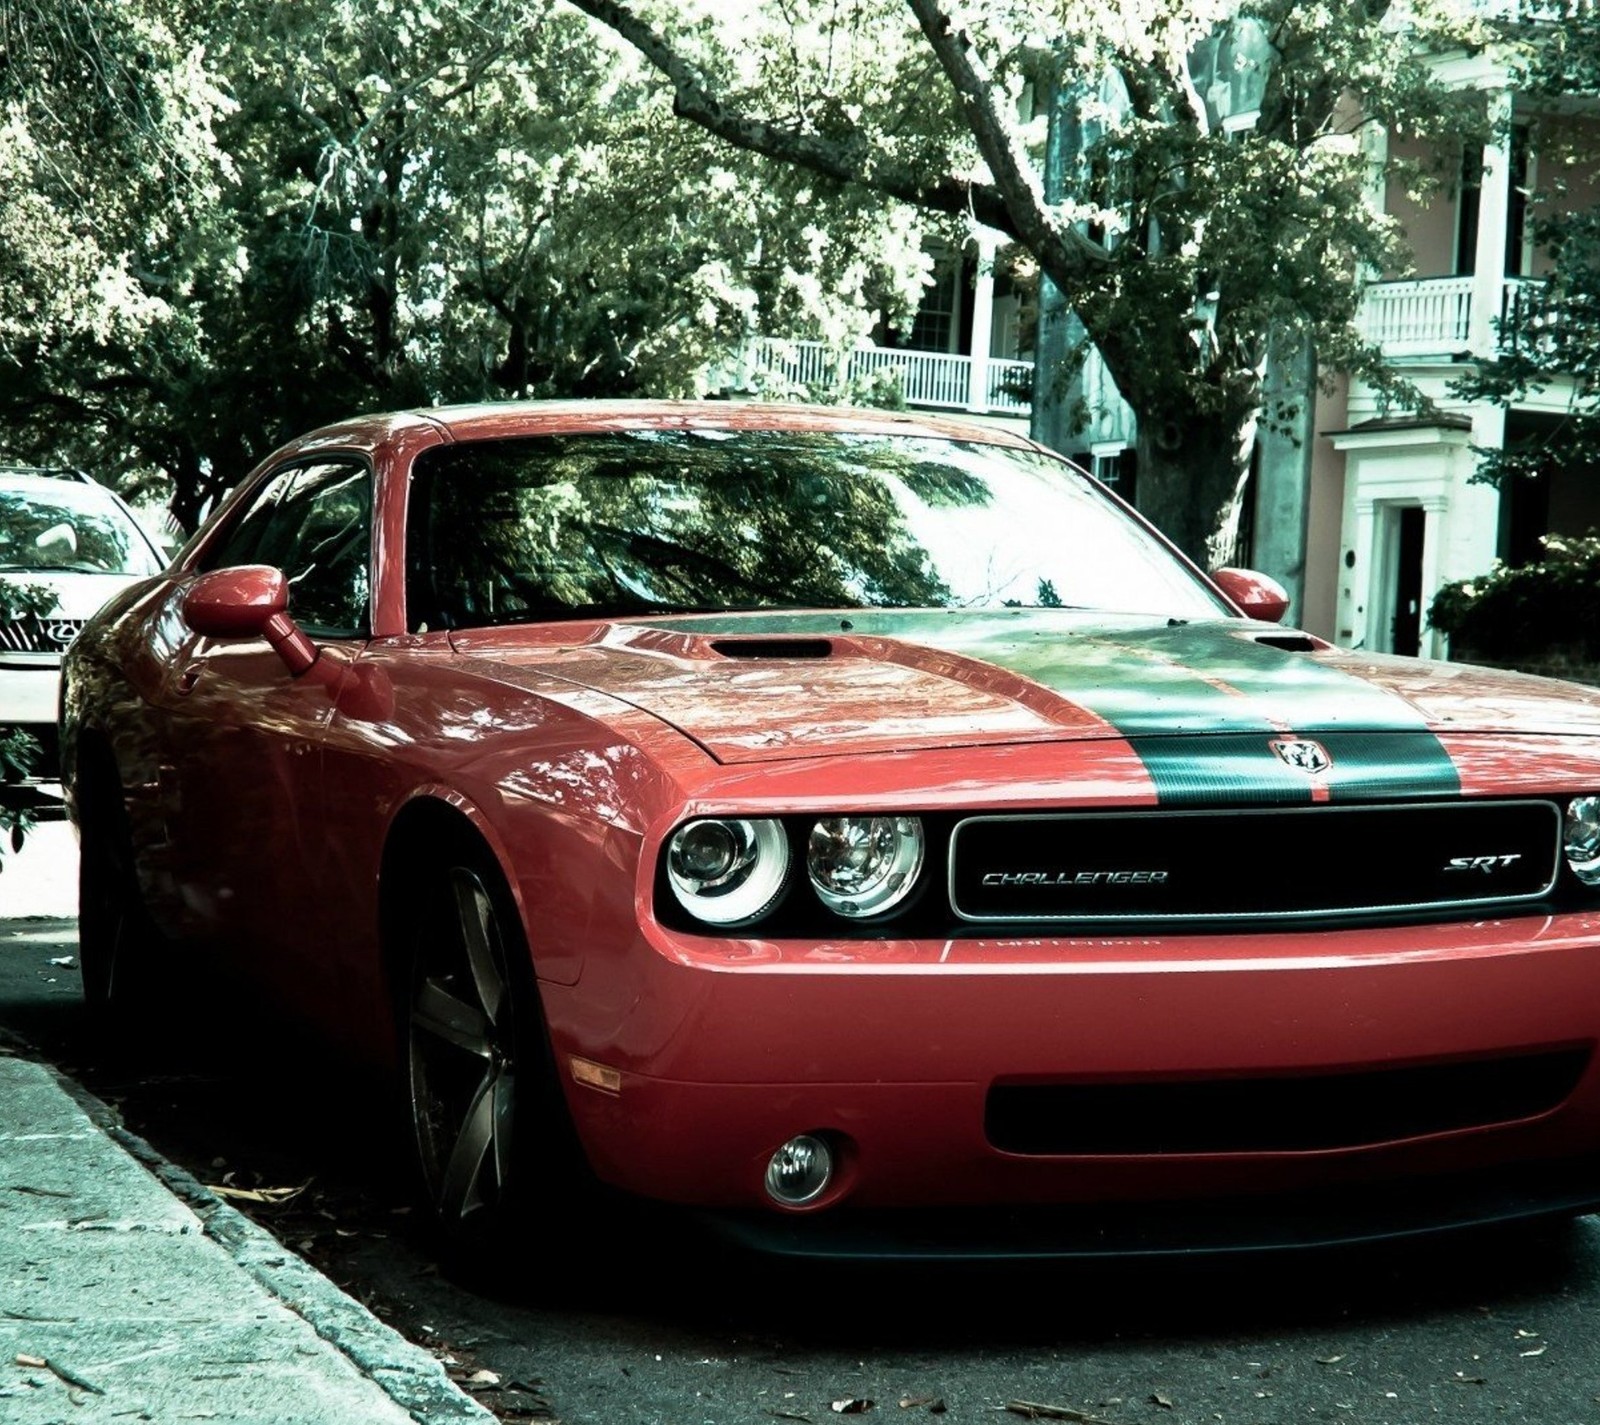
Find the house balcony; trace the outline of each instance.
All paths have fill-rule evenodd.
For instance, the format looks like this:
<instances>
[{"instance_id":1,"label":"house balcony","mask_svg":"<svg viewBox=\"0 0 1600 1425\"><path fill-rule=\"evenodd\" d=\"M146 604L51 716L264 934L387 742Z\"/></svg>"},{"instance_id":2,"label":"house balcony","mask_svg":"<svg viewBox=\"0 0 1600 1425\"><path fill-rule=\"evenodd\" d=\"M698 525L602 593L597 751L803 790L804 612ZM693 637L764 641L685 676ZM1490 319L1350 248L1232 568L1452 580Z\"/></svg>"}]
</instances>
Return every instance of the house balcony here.
<instances>
[{"instance_id":1,"label":"house balcony","mask_svg":"<svg viewBox=\"0 0 1600 1425\"><path fill-rule=\"evenodd\" d=\"M744 353L745 376L761 386L782 385L827 400L869 383L892 385L908 407L1026 418L1031 408L1032 362L863 345L843 352L822 342L759 337L750 342Z\"/></svg>"},{"instance_id":2,"label":"house balcony","mask_svg":"<svg viewBox=\"0 0 1600 1425\"><path fill-rule=\"evenodd\" d=\"M1365 340L1379 347L1389 360L1441 360L1491 354L1498 342L1495 331L1478 307L1484 285L1471 275L1373 283L1364 291L1357 327ZM1536 278L1505 278L1499 285L1498 310L1487 315L1503 322L1519 322L1543 303L1544 282Z\"/></svg>"}]
</instances>

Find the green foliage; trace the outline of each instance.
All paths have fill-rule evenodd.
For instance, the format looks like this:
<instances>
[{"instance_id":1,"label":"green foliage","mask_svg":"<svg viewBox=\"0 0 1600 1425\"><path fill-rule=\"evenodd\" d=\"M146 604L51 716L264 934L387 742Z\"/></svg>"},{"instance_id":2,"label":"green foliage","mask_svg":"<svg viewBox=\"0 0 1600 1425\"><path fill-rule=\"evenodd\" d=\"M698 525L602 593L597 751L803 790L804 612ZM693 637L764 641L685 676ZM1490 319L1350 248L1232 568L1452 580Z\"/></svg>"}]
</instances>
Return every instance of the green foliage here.
<instances>
[{"instance_id":1,"label":"green foliage","mask_svg":"<svg viewBox=\"0 0 1600 1425\"><path fill-rule=\"evenodd\" d=\"M792 326L837 341L864 333L880 311L904 312L919 295L921 222L865 194L824 191L808 177L724 150L672 119L669 101L645 83L633 53L554 0L337 0L317 6L270 0L223 5L213 0L71 0L70 13L109 44L137 19L156 14L173 42L140 58L165 87L212 97L202 126L196 98L181 125L208 183L190 183L181 224L158 222L122 262L139 318L45 335L24 323L0 345L0 443L31 459L71 459L102 474L155 469L171 480L184 522L282 438L358 410L526 396L695 395L710 358L752 328ZM132 163L158 164L178 115L148 105L135 124L99 87L82 92L86 120L117 130ZM47 108L66 81L13 67L9 92ZM15 10L17 34L37 45L50 39L43 0L0 0ZM60 143L56 166L75 184L91 166L86 139ZM166 190L129 168L116 185L159 207ZM23 196L37 196L42 179L24 172Z\"/></svg>"},{"instance_id":2,"label":"green foliage","mask_svg":"<svg viewBox=\"0 0 1600 1425\"><path fill-rule=\"evenodd\" d=\"M57 601L56 593L46 586L14 579L0 578L0 621L8 621L31 616L43 616L51 612Z\"/></svg>"},{"instance_id":3,"label":"green foliage","mask_svg":"<svg viewBox=\"0 0 1600 1425\"><path fill-rule=\"evenodd\" d=\"M837 438L804 433L746 433L733 440L667 431L439 447L418 461L428 552L412 566L408 605L427 611L430 625L479 624L574 612L598 614L734 607L942 606L951 595L906 522L895 492L899 486L926 507L974 506L991 498L985 482L920 450L913 442L858 441L843 449Z\"/></svg>"},{"instance_id":4,"label":"green foliage","mask_svg":"<svg viewBox=\"0 0 1600 1425\"><path fill-rule=\"evenodd\" d=\"M1444 586L1436 596L1428 615L1433 626L1451 636L1453 656L1526 666L1546 664L1553 659L1591 665L1600 663L1600 537L1593 534L1580 538L1545 537L1543 557L1536 563L1519 567L1497 564L1488 574Z\"/></svg>"},{"instance_id":5,"label":"green foliage","mask_svg":"<svg viewBox=\"0 0 1600 1425\"><path fill-rule=\"evenodd\" d=\"M646 53L670 85L678 112L743 150L767 153L842 185L859 185L944 215L959 229L974 220L1009 234L1075 313L1146 433L1177 429L1168 451L1141 439L1140 501L1194 554L1236 491L1248 434L1262 411L1264 366L1271 342L1309 343L1327 368L1361 373L1400 396L1408 393L1355 330L1359 270L1403 270L1407 261L1394 223L1366 200L1386 158L1364 139L1382 125L1421 139L1482 131L1481 101L1443 86L1427 62L1429 51L1481 44L1488 32L1454 6L1410 3L1398 25L1386 0L1163 0L1113 7L1073 0L972 0L959 7L936 0L776 0L751 6L736 38L712 32L679 0L572 0Z\"/></svg>"},{"instance_id":6,"label":"green foliage","mask_svg":"<svg viewBox=\"0 0 1600 1425\"><path fill-rule=\"evenodd\" d=\"M31 776L40 752L37 740L19 726L0 729L0 839L0 848L8 844L13 851L19 850L27 833L35 823L27 808L10 804L4 793L4 784ZM0 623L47 614L54 608L57 599L53 591L42 586L0 578Z\"/></svg>"},{"instance_id":7,"label":"green foliage","mask_svg":"<svg viewBox=\"0 0 1600 1425\"><path fill-rule=\"evenodd\" d=\"M9 804L0 786L0 870L4 869L4 852L7 848L13 853L20 851L37 820L27 807ZM0 734L0 772L9 775L14 767L16 776L26 776L39 751L36 742L24 732L13 729Z\"/></svg>"}]
</instances>

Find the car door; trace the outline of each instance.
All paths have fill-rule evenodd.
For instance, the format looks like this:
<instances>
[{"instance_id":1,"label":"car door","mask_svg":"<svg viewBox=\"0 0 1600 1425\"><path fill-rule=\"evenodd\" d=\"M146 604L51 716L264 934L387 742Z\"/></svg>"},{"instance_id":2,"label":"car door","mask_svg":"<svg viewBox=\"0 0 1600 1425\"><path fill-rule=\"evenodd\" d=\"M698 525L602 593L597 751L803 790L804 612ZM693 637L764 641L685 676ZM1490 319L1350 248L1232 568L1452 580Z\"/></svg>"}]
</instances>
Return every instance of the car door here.
<instances>
[{"instance_id":1,"label":"car door","mask_svg":"<svg viewBox=\"0 0 1600 1425\"><path fill-rule=\"evenodd\" d=\"M273 979L316 971L284 951L289 942L314 939L313 928L285 923L310 900L326 866L320 743L333 714L340 681L368 637L371 568L372 474L366 462L352 456L291 464L272 473L202 562L200 571L262 563L283 570L290 585L290 614L321 651L318 670L296 677L263 638L208 638L187 631L160 694L167 852L181 933L212 943Z\"/></svg>"}]
</instances>

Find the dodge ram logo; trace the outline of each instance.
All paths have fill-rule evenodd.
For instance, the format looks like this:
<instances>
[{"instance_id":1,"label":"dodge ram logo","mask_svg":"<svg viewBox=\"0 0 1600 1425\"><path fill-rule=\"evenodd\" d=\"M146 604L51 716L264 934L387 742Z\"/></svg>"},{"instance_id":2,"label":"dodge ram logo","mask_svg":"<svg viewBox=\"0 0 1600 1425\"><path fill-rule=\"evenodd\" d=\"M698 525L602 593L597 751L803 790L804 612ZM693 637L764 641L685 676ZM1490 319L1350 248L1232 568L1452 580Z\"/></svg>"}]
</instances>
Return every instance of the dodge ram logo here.
<instances>
[{"instance_id":1,"label":"dodge ram logo","mask_svg":"<svg viewBox=\"0 0 1600 1425\"><path fill-rule=\"evenodd\" d=\"M1269 744L1273 752L1287 765L1311 775L1317 775L1328 770L1333 760L1320 743L1308 740L1290 740L1286 741L1273 741Z\"/></svg>"}]
</instances>

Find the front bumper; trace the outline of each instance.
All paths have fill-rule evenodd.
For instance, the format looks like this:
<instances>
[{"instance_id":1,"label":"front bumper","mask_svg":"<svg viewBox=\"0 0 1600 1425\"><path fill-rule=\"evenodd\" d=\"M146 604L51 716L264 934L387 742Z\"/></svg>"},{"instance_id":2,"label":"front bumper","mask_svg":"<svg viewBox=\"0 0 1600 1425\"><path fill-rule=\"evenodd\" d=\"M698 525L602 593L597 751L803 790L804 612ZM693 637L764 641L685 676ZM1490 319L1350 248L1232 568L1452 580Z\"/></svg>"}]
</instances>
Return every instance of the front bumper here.
<instances>
[{"instance_id":1,"label":"front bumper","mask_svg":"<svg viewBox=\"0 0 1600 1425\"><path fill-rule=\"evenodd\" d=\"M643 1196L731 1212L811 1238L827 1236L824 1219L863 1221L925 1209L1022 1209L1023 1238L1049 1221L1069 1239L1119 1239L1177 1219L1170 1204L1354 1201L1362 1194L1415 1191L1408 1205L1383 1209L1401 1228L1351 1227L1355 1236L1586 1207L1600 1200L1594 1173L1569 1167L1600 1152L1600 916L1562 913L1463 923L1176 937L966 939L946 942L732 942L677 935L654 925L618 954L591 957L578 986L544 986L552 1039L578 1134L602 1179ZM1472 1065L1544 1054L1576 1056L1575 1082L1537 1110L1481 1122L1455 1114L1448 1128L1300 1150L1187 1144L1181 1152L1010 1152L994 1145L985 1118L994 1085L1194 1084L1378 1074L1401 1066ZM841 1170L820 1203L797 1212L772 1207L762 1188L765 1164L778 1145L799 1132L826 1132L840 1146ZM571 1079L573 1055L618 1071L621 1089L606 1093ZM1189 1213L1196 1239L1228 1237L1227 1208ZM1450 1208L1437 1184L1469 1185ZM1270 1243L1292 1234L1286 1226L1259 1234ZM1544 1174L1566 1186L1535 1192ZM1521 1187L1490 1187L1510 1173ZM1295 1113L1292 1092L1278 1110Z\"/></svg>"},{"instance_id":2,"label":"front bumper","mask_svg":"<svg viewBox=\"0 0 1600 1425\"><path fill-rule=\"evenodd\" d=\"M60 683L60 658L58 654L0 653L0 723L54 727L57 721Z\"/></svg>"},{"instance_id":3,"label":"front bumper","mask_svg":"<svg viewBox=\"0 0 1600 1425\"><path fill-rule=\"evenodd\" d=\"M708 1231L736 1246L778 1256L841 1261L1004 1261L1050 1259L1198 1258L1246 1253L1308 1250L1420 1240L1454 1231L1516 1225L1600 1209L1600 1156L1458 1174L1262 1196L1025 1208L972 1208L841 1211L806 1215L768 1211L706 1211L698 1215Z\"/></svg>"},{"instance_id":4,"label":"front bumper","mask_svg":"<svg viewBox=\"0 0 1600 1425\"><path fill-rule=\"evenodd\" d=\"M29 734L37 751L25 773L6 768L0 779L0 802L14 809L22 809L49 820L65 815L61 789L57 711L60 683L59 656L54 654L0 654L0 734L16 730Z\"/></svg>"}]
</instances>

